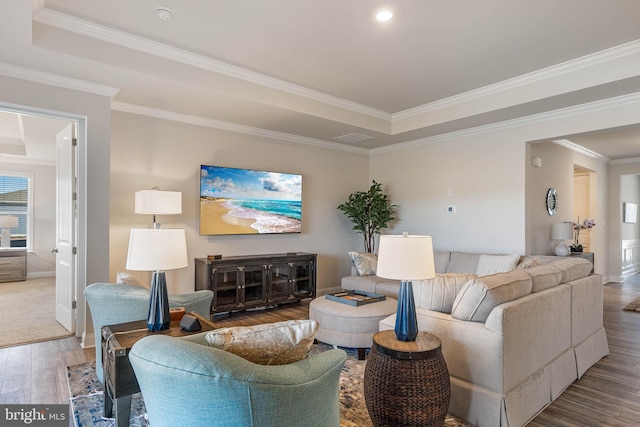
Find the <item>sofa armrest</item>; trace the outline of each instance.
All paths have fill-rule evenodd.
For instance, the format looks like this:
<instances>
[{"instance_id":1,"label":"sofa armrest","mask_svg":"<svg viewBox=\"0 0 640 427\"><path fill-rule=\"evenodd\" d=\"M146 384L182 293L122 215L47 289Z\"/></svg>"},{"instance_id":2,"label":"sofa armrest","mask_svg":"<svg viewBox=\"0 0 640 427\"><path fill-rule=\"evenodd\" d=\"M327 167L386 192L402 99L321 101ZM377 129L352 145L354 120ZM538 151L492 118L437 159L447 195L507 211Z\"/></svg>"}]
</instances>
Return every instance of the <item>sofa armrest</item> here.
<instances>
[{"instance_id":1,"label":"sofa armrest","mask_svg":"<svg viewBox=\"0 0 640 427\"><path fill-rule=\"evenodd\" d=\"M485 323L486 328L502 335L504 340L503 358L510 363L505 370L504 384L506 391L543 366L571 347L571 319L568 314L571 309L571 296L570 287L565 285L558 286L499 305L490 314Z\"/></svg>"},{"instance_id":2,"label":"sofa armrest","mask_svg":"<svg viewBox=\"0 0 640 427\"><path fill-rule=\"evenodd\" d=\"M194 311L206 318L210 318L211 312L211 303L213 296L213 292L209 290L199 290L191 293L171 295L169 297L169 302L171 307L184 307L186 312Z\"/></svg>"}]
</instances>

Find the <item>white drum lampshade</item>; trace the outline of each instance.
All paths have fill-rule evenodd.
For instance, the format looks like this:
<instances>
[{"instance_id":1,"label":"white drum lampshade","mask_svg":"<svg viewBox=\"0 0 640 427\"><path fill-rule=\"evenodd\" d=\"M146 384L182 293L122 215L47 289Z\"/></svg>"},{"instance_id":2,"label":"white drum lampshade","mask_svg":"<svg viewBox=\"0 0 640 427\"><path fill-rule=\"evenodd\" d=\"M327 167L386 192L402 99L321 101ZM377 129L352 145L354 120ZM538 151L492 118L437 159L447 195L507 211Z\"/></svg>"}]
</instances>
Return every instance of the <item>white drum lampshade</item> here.
<instances>
[{"instance_id":1,"label":"white drum lampshade","mask_svg":"<svg viewBox=\"0 0 640 427\"><path fill-rule=\"evenodd\" d=\"M151 271L157 271L183 268L188 266L188 262L186 244L186 235L184 229L139 229L135 228L131 229L126 267L128 270Z\"/></svg>"},{"instance_id":2,"label":"white drum lampshade","mask_svg":"<svg viewBox=\"0 0 640 427\"><path fill-rule=\"evenodd\" d=\"M169 191L161 191L156 189L154 190L143 190L135 192L135 213L140 214L149 214L153 215L153 228L160 228L160 224L156 220L156 215L170 215L182 213L181 196L181 192Z\"/></svg>"}]
</instances>

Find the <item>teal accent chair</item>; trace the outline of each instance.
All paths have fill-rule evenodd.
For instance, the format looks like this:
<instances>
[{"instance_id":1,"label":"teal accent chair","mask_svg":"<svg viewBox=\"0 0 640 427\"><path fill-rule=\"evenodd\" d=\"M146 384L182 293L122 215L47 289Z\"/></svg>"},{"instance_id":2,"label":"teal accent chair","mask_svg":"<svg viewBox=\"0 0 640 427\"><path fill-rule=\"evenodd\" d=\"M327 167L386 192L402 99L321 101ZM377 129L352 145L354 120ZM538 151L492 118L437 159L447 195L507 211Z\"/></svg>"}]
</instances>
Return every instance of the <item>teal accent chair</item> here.
<instances>
[{"instance_id":1,"label":"teal accent chair","mask_svg":"<svg viewBox=\"0 0 640 427\"><path fill-rule=\"evenodd\" d=\"M205 332L188 337L148 336L138 341L129 353L129 359L133 367L141 389L150 424L156 427L310 427L340 427L339 379L347 354L342 350L329 350L287 365L257 365L231 353L207 346Z\"/></svg>"},{"instance_id":2,"label":"teal accent chair","mask_svg":"<svg viewBox=\"0 0 640 427\"><path fill-rule=\"evenodd\" d=\"M102 326L117 324L147 319L150 291L144 288L122 284L96 283L85 288L84 294L90 308L93 324L95 339L96 365L96 375L100 381L104 383L103 374L101 336L101 330ZM209 319L213 292L208 290L203 290L190 293L173 295L169 295L169 307L185 307L186 312L194 311Z\"/></svg>"}]
</instances>

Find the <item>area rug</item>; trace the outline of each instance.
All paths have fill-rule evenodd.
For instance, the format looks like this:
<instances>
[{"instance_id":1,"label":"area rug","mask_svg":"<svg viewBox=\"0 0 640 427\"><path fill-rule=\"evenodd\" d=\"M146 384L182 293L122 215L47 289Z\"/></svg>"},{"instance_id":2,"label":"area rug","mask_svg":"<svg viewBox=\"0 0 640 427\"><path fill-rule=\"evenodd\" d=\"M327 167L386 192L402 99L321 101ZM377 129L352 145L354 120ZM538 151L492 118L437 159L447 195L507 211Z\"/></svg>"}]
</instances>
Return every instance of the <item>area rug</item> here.
<instances>
[{"instance_id":1,"label":"area rug","mask_svg":"<svg viewBox=\"0 0 640 427\"><path fill-rule=\"evenodd\" d=\"M640 297L638 298L637 298L629 304L622 309L626 311L631 311L640 312Z\"/></svg>"},{"instance_id":2,"label":"area rug","mask_svg":"<svg viewBox=\"0 0 640 427\"><path fill-rule=\"evenodd\" d=\"M0 283L0 324L12 326L4 329L0 337L0 347L6 347L55 339L69 336L72 334L55 320L55 277L29 279L25 281Z\"/></svg>"},{"instance_id":3,"label":"area rug","mask_svg":"<svg viewBox=\"0 0 640 427\"><path fill-rule=\"evenodd\" d=\"M71 407L76 427L109 427L115 424L113 419L102 418L104 399L103 387L95 375L95 362L86 362L78 365L67 367L67 374L70 396ZM363 394L363 380L366 361L358 361L355 349L345 349L348 354L348 358L343 369L340 380L341 427L369 427L373 426L368 414ZM146 418L144 403L141 394L137 393L132 397L130 427L147 427L149 424ZM469 425L454 417L448 415L445 423L445 427L467 427ZM313 346L312 353L316 353L328 350L331 346L320 343Z\"/></svg>"}]
</instances>

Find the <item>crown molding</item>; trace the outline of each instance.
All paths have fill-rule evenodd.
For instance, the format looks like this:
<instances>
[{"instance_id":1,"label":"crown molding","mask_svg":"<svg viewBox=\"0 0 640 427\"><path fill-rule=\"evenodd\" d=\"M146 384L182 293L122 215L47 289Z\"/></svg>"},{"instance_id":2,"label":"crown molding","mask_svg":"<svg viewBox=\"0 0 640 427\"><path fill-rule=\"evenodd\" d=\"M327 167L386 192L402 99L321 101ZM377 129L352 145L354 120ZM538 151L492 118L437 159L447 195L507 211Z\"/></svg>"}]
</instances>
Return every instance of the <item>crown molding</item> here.
<instances>
[{"instance_id":1,"label":"crown molding","mask_svg":"<svg viewBox=\"0 0 640 427\"><path fill-rule=\"evenodd\" d=\"M145 38L104 26L47 8L43 8L34 14L33 20L40 23L135 50L152 55L231 77L312 100L367 116L390 121L392 117L390 113L337 97L236 66L202 55Z\"/></svg>"},{"instance_id":2,"label":"crown molding","mask_svg":"<svg viewBox=\"0 0 640 427\"><path fill-rule=\"evenodd\" d=\"M369 150L364 148L354 147L322 140L269 130L198 116L190 115L149 107L122 102L112 101L111 106L112 110L129 113L142 115L161 119L201 126L211 128L266 138L323 148L362 154L368 154Z\"/></svg>"},{"instance_id":3,"label":"crown molding","mask_svg":"<svg viewBox=\"0 0 640 427\"><path fill-rule=\"evenodd\" d=\"M602 159L608 161L612 160L607 157L586 148L569 140L565 139L559 139L551 141L566 148L573 151L585 156L598 159Z\"/></svg>"},{"instance_id":4,"label":"crown molding","mask_svg":"<svg viewBox=\"0 0 640 427\"><path fill-rule=\"evenodd\" d=\"M611 98L536 114L514 119L507 120L439 135L404 142L392 145L368 150L370 154L374 155L451 140L461 138L472 135L494 132L507 129L575 116L621 106L640 103L640 92Z\"/></svg>"},{"instance_id":5,"label":"crown molding","mask_svg":"<svg viewBox=\"0 0 640 427\"><path fill-rule=\"evenodd\" d=\"M610 165L627 164L636 163L640 163L640 157L635 157L631 158L617 159L609 162Z\"/></svg>"},{"instance_id":6,"label":"crown molding","mask_svg":"<svg viewBox=\"0 0 640 427\"><path fill-rule=\"evenodd\" d=\"M7 77L30 81L36 83L59 87L99 95L106 96L112 99L117 95L120 89L100 84L85 81L66 77L51 73L28 68L6 63L0 62L0 75Z\"/></svg>"},{"instance_id":7,"label":"crown molding","mask_svg":"<svg viewBox=\"0 0 640 427\"><path fill-rule=\"evenodd\" d=\"M440 109L453 106L537 82L562 75L640 52L640 39L624 44L545 68L480 88L469 91L420 106L398 112L392 114L391 122L402 120L434 111Z\"/></svg>"}]
</instances>

